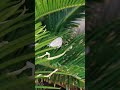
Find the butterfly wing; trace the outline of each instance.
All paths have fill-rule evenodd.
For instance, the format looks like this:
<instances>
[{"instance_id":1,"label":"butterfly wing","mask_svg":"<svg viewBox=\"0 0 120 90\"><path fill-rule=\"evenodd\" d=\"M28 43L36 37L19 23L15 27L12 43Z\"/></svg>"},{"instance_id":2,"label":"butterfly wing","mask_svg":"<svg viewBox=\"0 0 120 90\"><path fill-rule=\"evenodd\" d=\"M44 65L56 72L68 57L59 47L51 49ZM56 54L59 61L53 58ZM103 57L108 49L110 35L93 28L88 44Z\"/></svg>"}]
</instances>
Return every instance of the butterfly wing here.
<instances>
[{"instance_id":1,"label":"butterfly wing","mask_svg":"<svg viewBox=\"0 0 120 90\"><path fill-rule=\"evenodd\" d=\"M60 48L62 45L62 39L63 38L59 37L57 38L50 43L49 46L51 47L55 47Z\"/></svg>"}]
</instances>

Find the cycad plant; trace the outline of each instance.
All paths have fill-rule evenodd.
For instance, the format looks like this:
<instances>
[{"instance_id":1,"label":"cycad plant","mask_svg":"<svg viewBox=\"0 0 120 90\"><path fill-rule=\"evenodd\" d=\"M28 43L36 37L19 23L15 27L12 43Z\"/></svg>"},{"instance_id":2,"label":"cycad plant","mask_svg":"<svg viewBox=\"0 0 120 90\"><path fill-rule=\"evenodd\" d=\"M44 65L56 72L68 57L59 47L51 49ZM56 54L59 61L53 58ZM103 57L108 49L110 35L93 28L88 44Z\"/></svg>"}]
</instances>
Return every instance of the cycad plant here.
<instances>
[{"instance_id":1,"label":"cycad plant","mask_svg":"<svg viewBox=\"0 0 120 90\"><path fill-rule=\"evenodd\" d=\"M102 17L102 16L99 12L95 12L97 8L95 7L93 10L93 5L89 4L92 2L95 3L97 2L91 1L88 5L87 20L87 27L89 26L88 30L87 28L86 31L86 44L88 48L89 46L89 52L86 56L86 89L89 90L110 90L108 89L115 90L119 90L120 88L120 82L119 84L120 79L119 74L120 76L120 60L119 62L120 52L119 50L120 46L120 18L118 17L116 17L118 15L119 16L119 12L117 13L115 13L117 15L114 17L112 18L110 18L113 15L111 14L109 18L107 13L112 8L113 11L115 8L115 12L117 8L116 8L117 6L114 8L110 6L107 7L111 7L103 10L105 12L101 13L105 16ZM98 19L95 21L100 21L98 22L93 24L93 19ZM110 3L112 3L111 1L107 1ZM117 2L115 1L113 2L115 3ZM114 14L114 10L112 13ZM101 7L103 7L102 5ZM99 13L99 15L97 14ZM88 22L89 20L89 24ZM102 24L99 24L100 23Z\"/></svg>"},{"instance_id":2,"label":"cycad plant","mask_svg":"<svg viewBox=\"0 0 120 90\"><path fill-rule=\"evenodd\" d=\"M25 74L22 73L19 77L16 75L12 75L11 72L15 71L23 67L26 61L31 60L34 58L34 49L31 49L29 46L30 44L34 42L34 30L32 24L33 22L32 17L32 13L27 13L28 9L27 9L25 4L25 0L17 0L19 1L13 0L2 0L0 4L0 72L0 82L3 82L1 83L0 84L0 89L3 90L12 90L16 89L21 90L21 88L24 89L28 89L30 90L32 84L30 79L28 77L27 73ZM27 82L24 82L25 81ZM29 85L26 85L27 84ZM22 86L24 87L21 87Z\"/></svg>"},{"instance_id":3,"label":"cycad plant","mask_svg":"<svg viewBox=\"0 0 120 90\"><path fill-rule=\"evenodd\" d=\"M85 48L84 37L84 33L81 33L76 36L73 34L75 33L74 28L78 27L79 23L76 22L83 18L84 18L84 7L85 1L83 0L35 0L35 64L36 68L35 75L35 81L36 87L35 85L36 90L57 89L75 90L84 89L85 85Z\"/></svg>"}]
</instances>

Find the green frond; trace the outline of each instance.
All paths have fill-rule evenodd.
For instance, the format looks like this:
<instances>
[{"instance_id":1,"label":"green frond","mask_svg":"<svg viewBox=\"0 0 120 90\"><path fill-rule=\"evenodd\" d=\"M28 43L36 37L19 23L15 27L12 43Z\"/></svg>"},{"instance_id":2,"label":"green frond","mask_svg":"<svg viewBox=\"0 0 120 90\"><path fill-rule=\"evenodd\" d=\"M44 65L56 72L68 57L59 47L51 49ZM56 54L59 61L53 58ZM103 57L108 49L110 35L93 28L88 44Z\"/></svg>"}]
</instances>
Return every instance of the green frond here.
<instances>
[{"instance_id":1,"label":"green frond","mask_svg":"<svg viewBox=\"0 0 120 90\"><path fill-rule=\"evenodd\" d=\"M35 76L35 80L39 82L36 83L36 89L38 88L42 89L41 88L45 89L45 88L49 89L54 87L55 89L58 85L58 88L61 87L68 89L73 88L71 87L78 88L84 88L85 86L85 47L84 34L80 34L80 35L76 37L72 37L71 34L73 33L69 30L71 29L72 30L74 25L78 26L77 25L77 23L73 23L72 21L76 21L76 18L80 18L84 17L83 11L84 13L84 8L85 0L36 0L35 3L36 3L35 12L35 18L36 22L35 27L35 63L36 67ZM55 48L51 48L47 46L56 38L60 36L63 40L63 44L60 49ZM49 53L50 56L46 56L46 52ZM43 85L45 82L49 84L47 85ZM51 84L55 86L53 86L51 88ZM39 21L38 19L40 19L40 23Z\"/></svg>"},{"instance_id":2,"label":"green frond","mask_svg":"<svg viewBox=\"0 0 120 90\"><path fill-rule=\"evenodd\" d=\"M49 31L58 33L59 32L65 31L67 29L72 29L74 27L78 27L79 23L76 22L79 21L80 18L84 18L85 14L84 15L85 10L85 6L83 4L83 6L72 8L67 9L53 13L43 18L44 19L40 21L43 21L43 24L47 26L46 27Z\"/></svg>"},{"instance_id":3,"label":"green frond","mask_svg":"<svg viewBox=\"0 0 120 90\"><path fill-rule=\"evenodd\" d=\"M46 15L59 11L64 9L73 7L80 6L85 4L85 0L36 0L35 3L36 4L35 8L36 20Z\"/></svg>"},{"instance_id":4,"label":"green frond","mask_svg":"<svg viewBox=\"0 0 120 90\"><path fill-rule=\"evenodd\" d=\"M85 59L84 50L85 52L84 45L84 41L80 41L83 40L84 36L83 34L83 37L81 36L73 39L73 41L69 42L68 46L65 47L60 49L61 50L56 51L52 50L53 51L50 51L51 56L53 57L58 55L62 52L68 47L72 45L73 49L70 50L60 57L52 60L46 60L49 58L37 59L36 64L38 68L38 70L36 70L36 75L37 75L41 74L39 78L38 76L37 79L43 80L42 79L48 82L55 83L59 85L62 83L69 86L70 84L70 86L74 86L74 85L79 88L79 87L83 87L84 89L85 81L84 82L85 74L85 64L84 57ZM45 78L45 76L52 72L51 70L55 70L56 69L58 69L58 72L55 72L51 77ZM44 66L46 68L41 68ZM69 79L65 78L68 77L69 77ZM73 54L75 55L71 55L71 53ZM77 44L80 43L80 45ZM51 69L50 72L49 69ZM69 81L70 79L70 83Z\"/></svg>"},{"instance_id":5,"label":"green frond","mask_svg":"<svg viewBox=\"0 0 120 90\"><path fill-rule=\"evenodd\" d=\"M14 66L17 70L19 66L26 61L30 59L34 58L34 53L32 53L33 48L32 50L29 46L34 40L34 31L31 30L31 23L33 23L34 22L30 19L28 18L31 18L33 14L31 13L26 13L26 9L21 7L25 4L25 0L17 0L19 1L12 0L14 1L8 0L2 0L0 4L0 28L1 26L0 31L0 62L1 60L0 67L0 71L1 69L0 76L0 81L2 81L2 83L0 83L0 89L5 90L10 89L8 90L13 90L15 89L20 90L22 86L27 90L30 88L29 85L31 86L32 80L29 80L28 76L25 74L23 75L22 73L21 77L18 78L17 76L9 76L8 73L11 73L9 72L14 71ZM29 84L28 87L24 87L24 86L29 83ZM8 43L3 43L6 42Z\"/></svg>"}]
</instances>

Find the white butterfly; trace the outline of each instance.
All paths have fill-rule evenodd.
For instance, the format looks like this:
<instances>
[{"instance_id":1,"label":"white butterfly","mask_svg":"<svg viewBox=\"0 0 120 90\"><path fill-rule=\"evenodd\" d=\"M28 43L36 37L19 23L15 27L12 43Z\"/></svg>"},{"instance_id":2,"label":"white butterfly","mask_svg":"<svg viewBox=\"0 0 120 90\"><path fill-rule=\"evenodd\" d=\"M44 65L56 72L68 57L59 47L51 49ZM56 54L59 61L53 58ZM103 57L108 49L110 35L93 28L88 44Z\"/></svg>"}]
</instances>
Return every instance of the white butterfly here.
<instances>
[{"instance_id":1,"label":"white butterfly","mask_svg":"<svg viewBox=\"0 0 120 90\"><path fill-rule=\"evenodd\" d=\"M59 37L57 38L51 42L48 46L50 47L54 47L59 48L62 46L62 42L63 42L61 37Z\"/></svg>"}]
</instances>

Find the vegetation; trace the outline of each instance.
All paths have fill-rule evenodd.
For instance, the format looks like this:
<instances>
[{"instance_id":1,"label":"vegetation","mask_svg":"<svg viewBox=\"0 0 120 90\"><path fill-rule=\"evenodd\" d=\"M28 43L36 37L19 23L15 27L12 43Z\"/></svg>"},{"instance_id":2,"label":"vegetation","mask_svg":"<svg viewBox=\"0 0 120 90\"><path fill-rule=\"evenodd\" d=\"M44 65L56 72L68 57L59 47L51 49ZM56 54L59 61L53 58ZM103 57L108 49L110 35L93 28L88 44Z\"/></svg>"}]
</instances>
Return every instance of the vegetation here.
<instances>
[{"instance_id":1,"label":"vegetation","mask_svg":"<svg viewBox=\"0 0 120 90\"><path fill-rule=\"evenodd\" d=\"M119 79L120 69L119 57L120 51L119 52L120 44L120 35L119 31L120 27L120 19L116 17L116 19L111 19L107 22L103 22L105 17L98 19L97 23L92 21L96 21L97 17L101 12L97 16L94 12L91 15L91 11L97 10L96 6L93 10L92 3L91 6L87 6L89 11L87 12L86 19L91 22L87 22L86 35L86 40L83 32L77 35L74 35L74 29L80 25L76 22L84 18L85 2L84 0L35 0L35 28L34 27L34 13L32 9L27 4L34 0L1 0L0 5L0 68L1 72L0 73L0 90L30 90L34 89L39 90L59 89L64 90L78 90L82 89L101 90L119 90L120 86ZM35 74L35 84L33 77L31 79L31 70L27 70L17 75L9 74L14 71L18 70L24 66L27 60L34 63L34 55L35 57L35 65L36 69ZM50 47L57 43L52 41L62 38L62 45L59 47ZM89 53L86 54L86 79L85 76L85 42L87 47L89 48ZM105 11L101 13L105 16ZM51 41L55 44L50 45ZM86 88L85 85L85 79L86 81ZM102 22L98 23L99 20ZM61 41L58 40L59 44ZM35 43L35 49L34 46L34 41Z\"/></svg>"},{"instance_id":2,"label":"vegetation","mask_svg":"<svg viewBox=\"0 0 120 90\"><path fill-rule=\"evenodd\" d=\"M31 79L29 79L28 75L30 75L30 72L28 71L24 72L26 73L22 73L19 75L9 75L10 73L19 69L23 67L26 61L33 61L34 59L34 48L30 48L29 46L34 42L34 33L33 18L32 13L28 13L31 11L27 9L29 7L26 7L25 0L17 0L19 1L13 0L2 0L0 4L0 71L1 69L0 76L0 89L3 90L23 90L21 89L27 90L34 89L34 86L33 88L34 83L32 83Z\"/></svg>"},{"instance_id":3,"label":"vegetation","mask_svg":"<svg viewBox=\"0 0 120 90\"><path fill-rule=\"evenodd\" d=\"M5 0L0 2L0 12L1 10L0 17L0 52L0 59L1 61L0 66L0 70L3 72L0 72L0 81L3 83L0 83L0 89L3 90L12 90L16 89L21 90L21 89L26 90L30 90L35 88L38 89L63 89L78 90L85 87L85 49L84 32L79 35L75 36L74 33L74 28L79 27L79 23L75 22L78 21L83 18L84 18L84 7L85 1L83 0L56 0L52 1L48 0L36 0L35 3L36 4L35 9L35 30L34 27L34 22L33 18L34 15L31 10L27 6L26 2L29 2L26 0L27 1L23 0L18 1L12 0ZM29 61L34 63L34 47L30 47L33 46L33 45L35 41L35 65L36 69L35 74L35 78L36 84L34 88L34 81L31 77L31 71L29 70L16 75L17 74L10 74L13 72L25 66L26 61ZM47 46L54 40L59 37L61 37L63 42L62 41L62 46L59 47L61 48L51 47ZM40 57L46 54L47 51L48 56Z\"/></svg>"},{"instance_id":4,"label":"vegetation","mask_svg":"<svg viewBox=\"0 0 120 90\"><path fill-rule=\"evenodd\" d=\"M35 85L36 90L40 90L42 89L44 90L49 89L74 90L84 89L85 85L85 50L84 33L79 34L81 35L73 36L74 28L79 26L79 23L72 21L76 21L81 19L84 18L84 7L85 1L83 0L35 0L36 5L35 8L35 20L36 18L35 25L35 67L36 65L35 77L36 87ZM59 37L60 37L62 38L63 42L62 46L60 48L54 47L49 47L48 45L54 40ZM53 44L59 44L61 41L58 40L58 42L53 42Z\"/></svg>"},{"instance_id":5,"label":"vegetation","mask_svg":"<svg viewBox=\"0 0 120 90\"><path fill-rule=\"evenodd\" d=\"M120 51L119 52L120 44L119 46L120 38L120 31L119 33L120 28L120 24L119 11L118 13L114 13L112 12L116 11L116 7L118 7L119 6L114 7L114 8L108 5L108 7L104 8L103 7L104 2L98 3L93 1L91 1L87 6L88 8L86 20L87 20L86 26L87 24L86 33L86 47L89 47L90 52L86 55L86 89L89 90L108 90L110 89L115 90L119 90L120 86L119 81L120 80L119 76L120 70L119 72L120 65L119 61ZM105 0L103 1L107 1L110 3L119 3L115 0L112 2L109 0ZM108 11L110 11L109 17L108 17ZM116 14L115 17L111 14ZM109 10L112 8L112 11ZM98 5L99 4L99 6L95 6ZM113 18L110 18L111 16ZM99 8L99 12L98 10ZM101 11L102 9L102 13ZM91 4L92 3L94 4ZM106 7L106 4L105 5ZM116 17L117 16L119 17Z\"/></svg>"}]
</instances>

